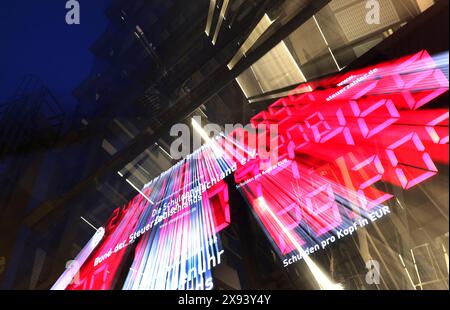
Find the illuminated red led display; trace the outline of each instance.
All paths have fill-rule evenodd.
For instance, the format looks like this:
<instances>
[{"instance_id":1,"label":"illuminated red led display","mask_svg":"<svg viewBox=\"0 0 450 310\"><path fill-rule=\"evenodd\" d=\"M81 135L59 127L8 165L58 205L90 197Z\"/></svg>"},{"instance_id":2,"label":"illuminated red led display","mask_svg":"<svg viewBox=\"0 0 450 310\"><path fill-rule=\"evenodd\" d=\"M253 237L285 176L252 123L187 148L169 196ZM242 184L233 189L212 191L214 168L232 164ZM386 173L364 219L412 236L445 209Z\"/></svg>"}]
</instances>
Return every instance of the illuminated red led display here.
<instances>
[{"instance_id":1,"label":"illuminated red led display","mask_svg":"<svg viewBox=\"0 0 450 310\"><path fill-rule=\"evenodd\" d=\"M258 204L258 198L263 198L285 226L298 238L297 242L302 245L316 243L334 232L336 228L350 226L353 220L364 215L366 211L374 210L394 196L379 187L380 181L405 189L409 189L437 174L437 164L448 165L448 108L427 108L426 104L448 91L448 81L427 52L423 51L414 55L316 82L301 85L288 96L277 101L264 111L251 119L253 127L272 124L278 124L278 148L277 161L288 159L285 169L264 175L240 188L273 241L284 255L295 249L279 226ZM236 171L235 177L238 184L243 183L261 173L257 159Z\"/></svg>"}]
</instances>

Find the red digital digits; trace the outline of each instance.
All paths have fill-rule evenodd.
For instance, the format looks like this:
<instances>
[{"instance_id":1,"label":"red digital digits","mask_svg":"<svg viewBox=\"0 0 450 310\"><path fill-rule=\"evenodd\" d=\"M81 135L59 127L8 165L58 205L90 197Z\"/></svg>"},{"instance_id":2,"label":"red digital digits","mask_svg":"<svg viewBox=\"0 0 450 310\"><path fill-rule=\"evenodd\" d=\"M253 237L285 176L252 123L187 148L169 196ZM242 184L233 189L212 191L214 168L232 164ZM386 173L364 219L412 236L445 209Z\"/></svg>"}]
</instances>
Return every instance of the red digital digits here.
<instances>
[{"instance_id":1,"label":"red digital digits","mask_svg":"<svg viewBox=\"0 0 450 310\"><path fill-rule=\"evenodd\" d=\"M288 159L305 173L295 173L296 169L291 169L291 175L278 176L267 174L240 189L256 209L253 199L264 196L268 204L285 223L290 231L308 231L307 235L321 236L342 224L341 214L335 200L339 197L348 201L362 210L369 210L387 201L394 196L375 187L381 181L407 190L437 174L437 163L448 165L448 121L449 115L448 108L425 109L425 105L444 93L448 91L448 80L425 50L414 55L324 80L301 85L286 97L279 100L250 120L254 127L263 124L278 124L279 145L276 150L279 160ZM284 255L294 248L285 239L279 236L282 232L262 214L258 214L272 238ZM254 160L250 165L240 167L236 173L237 184L261 173ZM301 189L301 201L288 195L272 198L268 193L278 187L274 183L280 183L291 189ZM304 179L313 178L312 172L331 183L309 183ZM357 214L347 213L348 218L354 218ZM276 199L286 199L280 205Z\"/></svg>"}]
</instances>

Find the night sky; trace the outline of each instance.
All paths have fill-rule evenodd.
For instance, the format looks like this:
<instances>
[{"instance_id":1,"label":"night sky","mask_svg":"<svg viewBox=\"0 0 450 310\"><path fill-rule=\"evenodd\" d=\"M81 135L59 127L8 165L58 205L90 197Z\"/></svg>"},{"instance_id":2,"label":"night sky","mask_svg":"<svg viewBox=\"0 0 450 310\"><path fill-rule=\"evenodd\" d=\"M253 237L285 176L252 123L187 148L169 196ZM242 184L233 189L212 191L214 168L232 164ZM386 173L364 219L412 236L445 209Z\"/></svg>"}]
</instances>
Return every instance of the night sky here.
<instances>
[{"instance_id":1,"label":"night sky","mask_svg":"<svg viewBox=\"0 0 450 310\"><path fill-rule=\"evenodd\" d=\"M27 74L33 74L39 77L57 97L66 111L70 113L76 104L71 91L88 75L94 60L89 48L107 27L107 19L104 12L111 0L79 0L81 11L80 25L67 25L65 21L67 10L65 6L66 0L5 0L0 2L0 103L11 97L22 77Z\"/></svg>"}]
</instances>

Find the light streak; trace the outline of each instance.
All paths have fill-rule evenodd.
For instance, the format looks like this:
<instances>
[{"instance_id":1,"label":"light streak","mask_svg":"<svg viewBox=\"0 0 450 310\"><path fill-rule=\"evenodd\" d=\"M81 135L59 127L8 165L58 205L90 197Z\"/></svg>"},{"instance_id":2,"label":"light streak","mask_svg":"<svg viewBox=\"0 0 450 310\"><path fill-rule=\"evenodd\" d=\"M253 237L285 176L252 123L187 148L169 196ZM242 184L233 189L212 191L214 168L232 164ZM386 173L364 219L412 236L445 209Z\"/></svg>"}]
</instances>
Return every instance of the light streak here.
<instances>
[{"instance_id":1,"label":"light streak","mask_svg":"<svg viewBox=\"0 0 450 310\"><path fill-rule=\"evenodd\" d=\"M338 71L341 71L343 68L340 67L335 57L323 32L314 14L313 16L313 20L314 20L317 27L330 53L335 64L338 69Z\"/></svg>"},{"instance_id":2,"label":"light streak","mask_svg":"<svg viewBox=\"0 0 450 310\"><path fill-rule=\"evenodd\" d=\"M414 290L416 290L416 287L406 266L403 259L401 255L399 253L399 257L401 261L401 263L408 278Z\"/></svg>"},{"instance_id":3,"label":"light streak","mask_svg":"<svg viewBox=\"0 0 450 310\"><path fill-rule=\"evenodd\" d=\"M447 272L449 272L449 257L444 245L444 244L441 243L442 248L443 250L445 262L446 262Z\"/></svg>"},{"instance_id":4,"label":"light streak","mask_svg":"<svg viewBox=\"0 0 450 310\"><path fill-rule=\"evenodd\" d=\"M70 285L74 278L79 272L80 268L86 261L91 254L103 238L105 234L105 229L102 227L96 230L96 232L88 242L86 245L75 258L72 262L51 288L51 290L62 290L66 289L68 285Z\"/></svg>"},{"instance_id":5,"label":"light streak","mask_svg":"<svg viewBox=\"0 0 450 310\"><path fill-rule=\"evenodd\" d=\"M302 256L304 260L318 284L321 289L328 290L341 290L343 289L342 285L332 282L328 277L312 260L305 252L291 232L289 231L272 211L265 201L264 197L260 197L257 202L259 206L263 208L263 211L268 213L278 226L289 239L295 246L297 250Z\"/></svg>"},{"instance_id":6,"label":"light streak","mask_svg":"<svg viewBox=\"0 0 450 310\"><path fill-rule=\"evenodd\" d=\"M423 287L420 275L418 269L415 259L415 257L412 249L410 250L411 254L412 258L413 258L413 262L414 266L418 279L420 288L421 288L422 291L423 289Z\"/></svg>"},{"instance_id":7,"label":"light streak","mask_svg":"<svg viewBox=\"0 0 450 310\"><path fill-rule=\"evenodd\" d=\"M208 135L203 129L199 123L194 119L196 118L192 118L191 120L194 130L198 133L199 133L202 138L206 141L208 145L210 145L214 152L218 158L223 157L224 155L223 151L218 147L216 142L208 136Z\"/></svg>"},{"instance_id":8,"label":"light streak","mask_svg":"<svg viewBox=\"0 0 450 310\"><path fill-rule=\"evenodd\" d=\"M140 194L148 201L152 204L154 204L152 200L148 197L140 190L130 181L126 177L125 181L129 184Z\"/></svg>"},{"instance_id":9,"label":"light streak","mask_svg":"<svg viewBox=\"0 0 450 310\"><path fill-rule=\"evenodd\" d=\"M96 231L98 230L95 226L85 219L84 217L80 216L80 218L90 226Z\"/></svg>"}]
</instances>

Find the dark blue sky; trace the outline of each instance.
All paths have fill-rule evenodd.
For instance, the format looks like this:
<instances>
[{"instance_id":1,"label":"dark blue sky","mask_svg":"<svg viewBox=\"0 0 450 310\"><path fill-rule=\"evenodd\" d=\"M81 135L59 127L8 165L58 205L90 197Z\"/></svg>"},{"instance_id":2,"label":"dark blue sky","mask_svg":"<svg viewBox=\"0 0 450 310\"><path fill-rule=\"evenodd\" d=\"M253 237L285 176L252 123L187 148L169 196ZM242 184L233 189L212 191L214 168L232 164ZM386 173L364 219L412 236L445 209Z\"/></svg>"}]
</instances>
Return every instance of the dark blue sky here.
<instances>
[{"instance_id":1,"label":"dark blue sky","mask_svg":"<svg viewBox=\"0 0 450 310\"><path fill-rule=\"evenodd\" d=\"M6 0L0 2L0 102L7 100L13 93L22 77L30 73L40 77L45 84L50 88L69 113L74 107L76 102L72 95L73 89L88 75L94 59L89 48L106 28L107 20L104 12L110 0L79 0L81 11L81 25L67 25L65 21L66 11L65 6L66 0Z\"/></svg>"}]
</instances>

